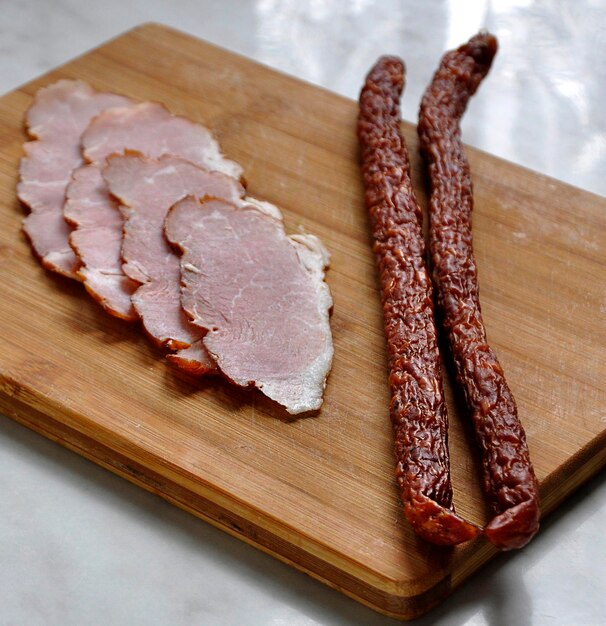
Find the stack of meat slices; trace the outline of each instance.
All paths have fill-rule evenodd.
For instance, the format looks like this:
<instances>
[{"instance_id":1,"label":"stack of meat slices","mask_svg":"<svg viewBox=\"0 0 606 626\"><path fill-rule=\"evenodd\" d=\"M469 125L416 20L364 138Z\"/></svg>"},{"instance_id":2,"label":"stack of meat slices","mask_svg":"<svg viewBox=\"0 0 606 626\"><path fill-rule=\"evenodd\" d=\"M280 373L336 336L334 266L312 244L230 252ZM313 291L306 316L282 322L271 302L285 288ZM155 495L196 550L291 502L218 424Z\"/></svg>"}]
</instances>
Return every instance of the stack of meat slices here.
<instances>
[{"instance_id":1,"label":"stack of meat slices","mask_svg":"<svg viewBox=\"0 0 606 626\"><path fill-rule=\"evenodd\" d=\"M238 386L256 387L294 414L319 409L333 354L329 317L333 302L324 278L329 254L317 238L310 235L287 236L279 208L245 196L241 166L225 158L207 128L171 113L158 103L135 103L119 95L97 92L81 81L62 80L38 91L25 119L32 141L25 144L25 155L21 162L18 197L30 210L23 227L44 267L79 281L109 314L128 321L140 320L153 342L167 349L170 362L197 375L218 371Z\"/></svg>"}]
</instances>

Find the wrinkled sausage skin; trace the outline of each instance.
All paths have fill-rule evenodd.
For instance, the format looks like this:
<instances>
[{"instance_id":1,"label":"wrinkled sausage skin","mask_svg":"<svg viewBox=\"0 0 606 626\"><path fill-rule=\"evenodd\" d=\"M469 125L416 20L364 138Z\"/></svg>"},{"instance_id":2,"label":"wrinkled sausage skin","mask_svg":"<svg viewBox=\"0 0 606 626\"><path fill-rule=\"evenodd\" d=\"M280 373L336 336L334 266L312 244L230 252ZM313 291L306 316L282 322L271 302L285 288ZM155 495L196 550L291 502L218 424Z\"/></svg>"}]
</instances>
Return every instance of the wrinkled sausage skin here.
<instances>
[{"instance_id":1,"label":"wrinkled sausage skin","mask_svg":"<svg viewBox=\"0 0 606 626\"><path fill-rule=\"evenodd\" d=\"M358 126L366 204L369 212L374 240L374 248L380 280L388 355L391 395L390 414L394 432L396 461L396 474L406 517L417 534L429 541L439 544L456 544L476 536L480 529L456 515L453 507L447 441L447 415L442 384L433 306L431 281L425 261L425 247L422 230L422 214L412 187L407 149L400 133L399 99L404 85L404 64L396 57L382 57L372 69L361 92Z\"/></svg>"},{"instance_id":2,"label":"wrinkled sausage skin","mask_svg":"<svg viewBox=\"0 0 606 626\"><path fill-rule=\"evenodd\" d=\"M423 97L420 109L418 129L422 153L427 164L431 188L430 207L430 250L438 302L456 371L458 383L464 394L482 453L483 483L484 489L492 504L495 516L484 531L487 538L502 550L522 547L537 531L540 517L538 485L530 459L524 430L518 418L516 405L495 353L488 345L480 308L477 270L472 247L471 219L473 200L470 169L462 147L459 123L470 98L488 72L497 49L497 40L489 33L480 33L463 46L446 54Z\"/></svg>"}]
</instances>

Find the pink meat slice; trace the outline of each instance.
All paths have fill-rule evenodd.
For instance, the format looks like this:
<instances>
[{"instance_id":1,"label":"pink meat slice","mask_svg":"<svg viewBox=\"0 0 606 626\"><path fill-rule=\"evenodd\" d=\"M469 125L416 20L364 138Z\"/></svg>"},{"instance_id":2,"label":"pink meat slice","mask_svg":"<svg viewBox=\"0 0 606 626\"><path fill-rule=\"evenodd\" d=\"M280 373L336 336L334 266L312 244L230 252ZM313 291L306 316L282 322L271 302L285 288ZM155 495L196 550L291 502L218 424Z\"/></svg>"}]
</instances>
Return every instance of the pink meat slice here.
<instances>
[{"instance_id":1,"label":"pink meat slice","mask_svg":"<svg viewBox=\"0 0 606 626\"><path fill-rule=\"evenodd\" d=\"M138 284L123 273L120 255L122 240L123 219L117 201L110 196L100 168L95 166L82 166L73 173L71 182L68 186L64 213L67 220L78 227L70 235L71 246L77 253L81 262L78 274L88 292L111 314L119 318L129 321L139 319L130 300Z\"/></svg>"},{"instance_id":2,"label":"pink meat slice","mask_svg":"<svg viewBox=\"0 0 606 626\"><path fill-rule=\"evenodd\" d=\"M162 229L169 208L179 200L190 194L200 197L221 197L237 203L244 194L244 189L236 179L219 172L210 172L178 157L169 156L153 159L130 155L110 157L103 171L103 176L111 194L121 202L120 209L124 218L122 252L124 273L139 285L132 297L133 304L148 334L157 344L173 350L179 350L173 361L199 373L214 366L198 341L204 336L204 330L190 323L181 307L180 298L180 266L179 259L167 242Z\"/></svg>"},{"instance_id":3,"label":"pink meat slice","mask_svg":"<svg viewBox=\"0 0 606 626\"><path fill-rule=\"evenodd\" d=\"M332 301L329 289L324 280L324 271L328 263L328 254L317 238L309 235L286 236L282 221L253 205L222 200L189 197L175 204L170 211L165 224L166 236L181 252L182 305L195 325L207 331L203 343L227 378L242 386L254 386L294 414L318 409L322 403L326 379L332 363L333 349L329 318Z\"/></svg>"},{"instance_id":4,"label":"pink meat slice","mask_svg":"<svg viewBox=\"0 0 606 626\"><path fill-rule=\"evenodd\" d=\"M61 80L38 91L26 115L26 123L29 135L34 139L24 145L25 155L20 162L20 181L16 189L19 199L30 208L31 212L24 220L24 229L44 267L74 279L79 263L68 242L70 228L63 217L63 208L66 190L72 171L83 163L80 146L80 137L92 118L107 108L127 106L130 102L127 98L113 94L96 92L87 84L81 81Z\"/></svg>"},{"instance_id":5,"label":"pink meat slice","mask_svg":"<svg viewBox=\"0 0 606 626\"><path fill-rule=\"evenodd\" d=\"M137 314L131 302L132 293L138 285L123 273L121 255L123 219L101 176L101 171L110 155L132 151L151 158L157 158L166 154L182 157L200 166L236 177L241 177L241 167L223 156L217 143L206 128L187 119L173 115L158 103L145 102L132 107L108 110L95 118L82 135L83 155L89 163L75 173L73 182L68 189L68 198L64 208L65 216L75 229L71 238L72 246L82 261L82 268L79 273L87 289L109 313L128 320L136 320ZM82 180L95 180L94 192L82 184ZM194 371L185 360L174 359L185 368Z\"/></svg>"},{"instance_id":6,"label":"pink meat slice","mask_svg":"<svg viewBox=\"0 0 606 626\"><path fill-rule=\"evenodd\" d=\"M174 115L159 103L143 102L131 108L111 110L101 115L87 128L82 137L82 143L86 161L93 163L103 163L109 155L121 153L126 149L138 152L154 159L166 154L177 156L214 171L218 171L238 179L242 176L242 169L240 165L225 158L221 152L219 145L207 128L186 118Z\"/></svg>"}]
</instances>

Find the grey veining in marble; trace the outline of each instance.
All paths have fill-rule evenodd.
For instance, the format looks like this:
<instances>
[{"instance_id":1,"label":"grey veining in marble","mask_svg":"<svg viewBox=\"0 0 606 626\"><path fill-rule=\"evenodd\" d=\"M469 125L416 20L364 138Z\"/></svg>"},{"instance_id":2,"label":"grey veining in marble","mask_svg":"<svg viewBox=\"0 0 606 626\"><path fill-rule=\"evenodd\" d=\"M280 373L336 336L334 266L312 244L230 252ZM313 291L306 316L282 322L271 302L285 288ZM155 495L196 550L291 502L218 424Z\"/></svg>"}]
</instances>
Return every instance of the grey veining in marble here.
<instances>
[{"instance_id":1,"label":"grey veining in marble","mask_svg":"<svg viewBox=\"0 0 606 626\"><path fill-rule=\"evenodd\" d=\"M339 0L176 1L148 0L2 0L0 7L0 91L5 92L142 22L152 20L167 24L347 96L356 97L365 72L380 53L399 53L408 65L408 83L403 102L403 116L414 122L420 96L443 51L465 40L482 26L498 35L501 48L490 75L471 104L463 125L464 139L478 148L606 196L606 34L606 8L602 0L467 0L463 1ZM0 416L0 625L200 625L295 626L393 623L290 568L186 514L16 424ZM419 624L486 626L606 625L606 476L603 471L546 521L539 536L523 551L498 557Z\"/></svg>"}]
</instances>

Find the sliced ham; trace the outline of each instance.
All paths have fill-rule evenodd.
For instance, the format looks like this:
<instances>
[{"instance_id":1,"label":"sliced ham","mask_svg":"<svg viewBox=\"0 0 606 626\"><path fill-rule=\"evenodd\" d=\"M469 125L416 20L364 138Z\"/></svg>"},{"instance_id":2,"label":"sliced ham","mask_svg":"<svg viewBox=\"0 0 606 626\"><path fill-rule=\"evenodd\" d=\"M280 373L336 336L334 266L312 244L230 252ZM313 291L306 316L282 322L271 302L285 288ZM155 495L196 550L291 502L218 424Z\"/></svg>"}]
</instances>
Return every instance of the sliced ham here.
<instances>
[{"instance_id":1,"label":"sliced ham","mask_svg":"<svg viewBox=\"0 0 606 626\"><path fill-rule=\"evenodd\" d=\"M150 102L143 102L131 108L115 109L97 117L94 122L87 128L82 137L82 142L85 158L92 163L102 163L108 155L121 153L126 149L139 152L146 156L156 158L166 154L178 156L208 169L221 172L238 179L242 176L242 169L240 165L224 157L217 142L207 128L186 118L173 115L161 104Z\"/></svg>"},{"instance_id":2,"label":"sliced ham","mask_svg":"<svg viewBox=\"0 0 606 626\"><path fill-rule=\"evenodd\" d=\"M68 242L70 229L63 216L63 208L66 190L72 171L82 164L80 137L92 118L107 108L128 106L130 101L126 98L115 94L96 92L83 81L61 80L38 91L31 106L26 115L26 124L29 135L34 139L24 145L25 154L20 163L20 181L17 187L18 198L30 208L31 212L24 220L24 229L44 267L75 279L79 263Z\"/></svg>"},{"instance_id":3,"label":"sliced ham","mask_svg":"<svg viewBox=\"0 0 606 626\"><path fill-rule=\"evenodd\" d=\"M79 273L87 289L109 313L125 319L136 320L137 314L129 299L138 285L122 272L121 250L123 219L101 176L101 170L110 155L132 151L151 158L157 158L167 154L181 157L195 164L239 178L242 173L241 167L223 156L217 143L206 128L187 119L173 115L158 103L144 102L132 107L108 110L95 118L81 137L84 157L89 163L75 173L73 182L68 189L65 216L75 229L71 239L72 246L82 261L82 268ZM172 360L190 370L187 361ZM95 181L94 190L81 181Z\"/></svg>"},{"instance_id":4,"label":"sliced ham","mask_svg":"<svg viewBox=\"0 0 606 626\"><path fill-rule=\"evenodd\" d=\"M180 261L164 238L163 225L169 208L179 200L190 194L200 197L220 197L238 203L244 194L244 189L236 179L219 172L210 172L178 157L169 156L153 159L132 155L112 156L103 171L103 176L112 195L120 201L124 222L122 250L124 272L131 279L140 285L131 298L148 334L157 344L173 350L186 349L193 345L195 349L176 354L175 363L186 365L186 369L204 371L205 363L212 364L207 355L199 356L203 351L195 346L204 334L204 330L190 323L181 307L180 298ZM200 360L193 363L195 354Z\"/></svg>"},{"instance_id":5,"label":"sliced ham","mask_svg":"<svg viewBox=\"0 0 606 626\"><path fill-rule=\"evenodd\" d=\"M294 414L318 409L322 403L323 391L332 360L333 348L329 320L332 298L323 277L329 254L314 236L286 236L281 220L256 205L223 200L188 197L174 205L167 218L165 228L166 236L181 252L182 305L195 325L207 333L202 341L226 377L241 386L254 386Z\"/></svg>"},{"instance_id":6,"label":"sliced ham","mask_svg":"<svg viewBox=\"0 0 606 626\"><path fill-rule=\"evenodd\" d=\"M128 321L135 321L138 317L130 299L139 284L123 274L120 253L122 241L123 218L119 210L118 202L110 196L100 168L96 166L82 166L73 173L72 179L67 189L67 197L64 209L65 218L77 227L70 235L71 246L77 253L81 262L78 274L87 290L110 314Z\"/></svg>"}]
</instances>

